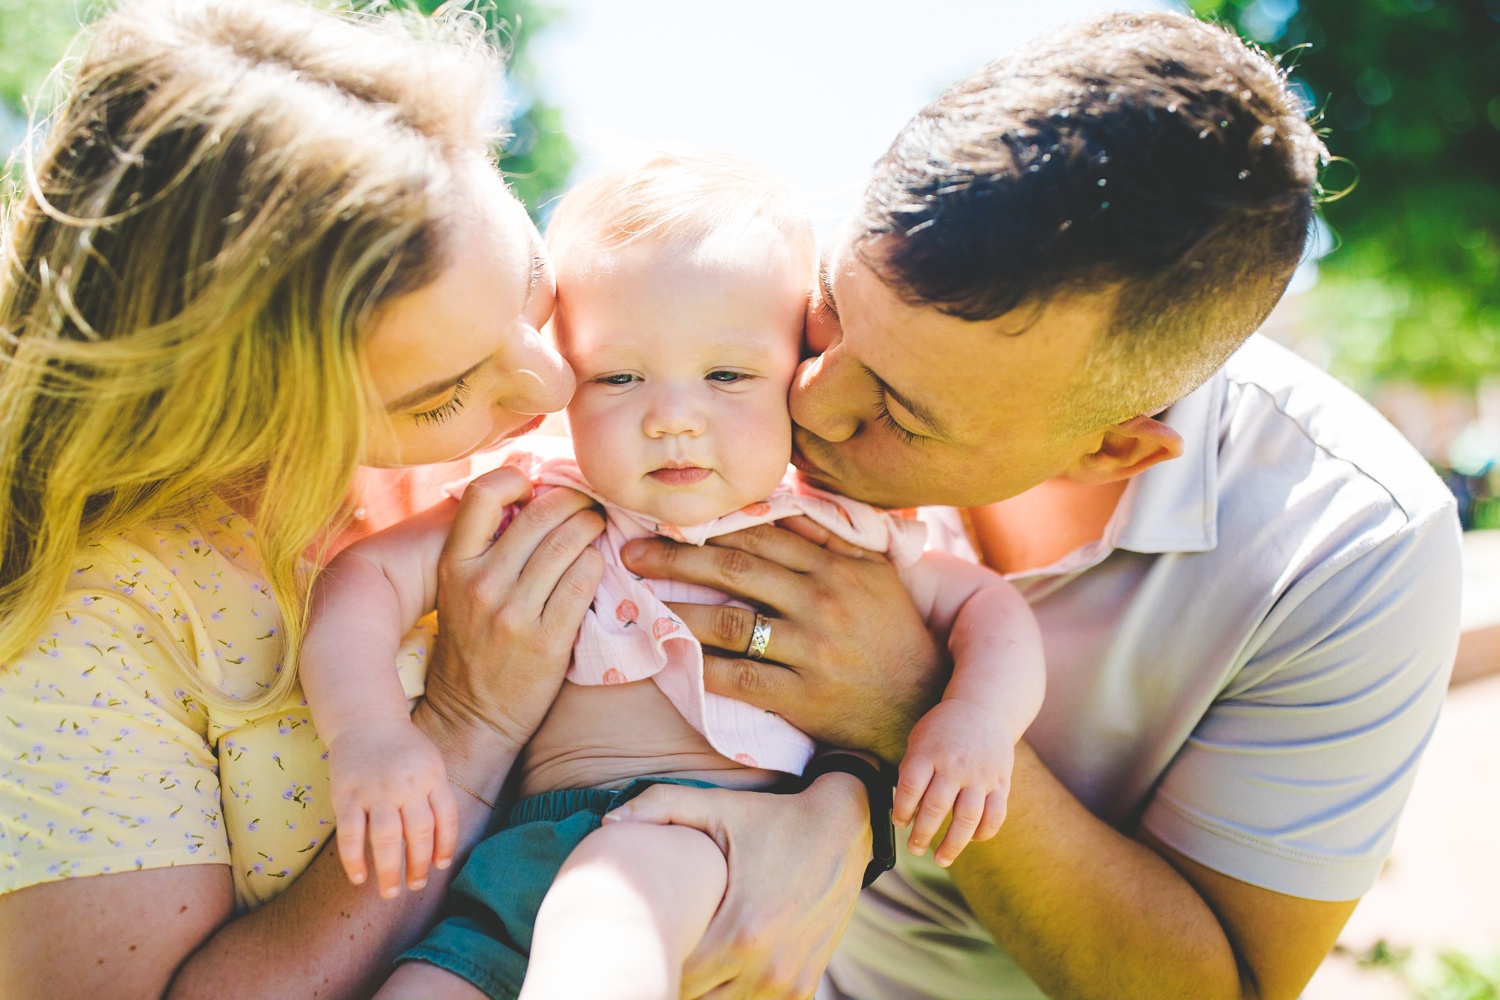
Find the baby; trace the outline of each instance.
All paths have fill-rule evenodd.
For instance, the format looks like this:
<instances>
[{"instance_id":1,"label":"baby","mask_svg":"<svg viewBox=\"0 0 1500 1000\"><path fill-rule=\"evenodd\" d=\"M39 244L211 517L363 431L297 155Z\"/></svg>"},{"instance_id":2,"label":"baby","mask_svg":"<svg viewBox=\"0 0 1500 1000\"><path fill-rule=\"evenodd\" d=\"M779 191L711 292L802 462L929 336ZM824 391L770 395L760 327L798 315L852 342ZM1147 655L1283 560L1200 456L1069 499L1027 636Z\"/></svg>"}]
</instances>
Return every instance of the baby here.
<instances>
[{"instance_id":1,"label":"baby","mask_svg":"<svg viewBox=\"0 0 1500 1000\"><path fill-rule=\"evenodd\" d=\"M892 814L924 845L957 802L962 804L936 854L947 865L970 840L993 836L1002 821L1014 746L1041 706L1044 670L1039 634L1024 600L1002 578L982 568L922 549L923 525L804 485L788 474L792 437L786 398L800 355L806 288L816 255L809 227L782 186L758 169L722 156L673 154L578 185L559 205L548 236L559 274L554 333L579 382L568 412L573 449L559 438L508 455L540 485L577 488L600 500L609 526L596 543L607 563L603 582L578 637L568 679L520 762L519 797L500 828L476 848L454 884L454 913L410 952L380 995L546 997L676 997L682 964L705 930L726 889L726 860L710 837L688 827L600 822L603 814L657 781L764 790L786 788L815 752L813 742L776 715L703 691L703 649L663 602L726 603L725 594L688 584L640 580L620 565L620 546L652 532L692 543L781 518L803 514L850 543L887 553L931 629L946 640L956 665L943 699L914 731L902 769L915 792L899 794ZM430 607L446 521L420 517L341 552L325 573L300 666L317 729L329 747L340 852L351 880L366 878L365 834L378 812L400 818L425 872L432 835L419 832L436 822L437 864L453 849L453 807L439 756L410 722L399 687L370 678L393 663L395 648L351 658L350 649L369 648L368 608L400 607L408 630ZM375 850L376 877L387 896L399 892L400 856ZM774 660L775 648L758 629L751 651Z\"/></svg>"}]
</instances>

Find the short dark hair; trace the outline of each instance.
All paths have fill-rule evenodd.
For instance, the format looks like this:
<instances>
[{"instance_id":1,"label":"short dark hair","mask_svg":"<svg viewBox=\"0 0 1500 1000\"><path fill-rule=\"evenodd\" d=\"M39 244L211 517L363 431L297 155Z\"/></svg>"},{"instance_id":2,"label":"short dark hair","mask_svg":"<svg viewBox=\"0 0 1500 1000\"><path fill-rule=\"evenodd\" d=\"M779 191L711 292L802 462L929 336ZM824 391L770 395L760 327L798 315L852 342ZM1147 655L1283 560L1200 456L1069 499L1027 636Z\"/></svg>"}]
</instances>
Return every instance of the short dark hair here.
<instances>
[{"instance_id":1,"label":"short dark hair","mask_svg":"<svg viewBox=\"0 0 1500 1000\"><path fill-rule=\"evenodd\" d=\"M877 166L856 219L860 255L904 301L973 321L994 319L1022 306L1041 306L1059 292L1119 284L1110 332L1096 345L1087 379L1094 411L1082 417L1108 424L1167 405L1201 383L1258 327L1284 290L1305 246L1325 150L1276 63L1217 26L1174 13L1112 14L1060 28L997 60L943 93L908 123ZM1100 392L1102 379L1121 390Z\"/></svg>"}]
</instances>

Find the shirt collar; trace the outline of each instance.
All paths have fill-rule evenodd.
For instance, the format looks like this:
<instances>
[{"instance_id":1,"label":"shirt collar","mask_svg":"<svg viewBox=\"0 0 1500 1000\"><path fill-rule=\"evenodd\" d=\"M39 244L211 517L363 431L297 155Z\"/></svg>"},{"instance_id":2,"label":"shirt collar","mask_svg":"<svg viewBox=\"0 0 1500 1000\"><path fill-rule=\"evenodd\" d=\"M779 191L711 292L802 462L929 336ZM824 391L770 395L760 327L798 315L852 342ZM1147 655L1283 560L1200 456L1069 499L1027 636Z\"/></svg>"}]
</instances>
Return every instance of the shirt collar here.
<instances>
[{"instance_id":1,"label":"shirt collar","mask_svg":"<svg viewBox=\"0 0 1500 1000\"><path fill-rule=\"evenodd\" d=\"M1203 552L1216 548L1217 540L1219 418L1228 384L1221 373L1217 373L1202 386L1169 408L1162 421L1183 437L1183 455L1155 466L1131 479L1103 536L1111 547L1140 553Z\"/></svg>"},{"instance_id":2,"label":"shirt collar","mask_svg":"<svg viewBox=\"0 0 1500 1000\"><path fill-rule=\"evenodd\" d=\"M1183 455L1153 467L1131 479L1100 539L1079 547L1048 566L1005 575L1026 589L1029 598L1036 599L1037 589L1061 586L1067 579L1104 561L1116 548L1146 554L1211 551L1217 545L1218 469L1218 426L1227 384L1221 372L1214 375L1208 382L1171 407L1162 419L1183 437Z\"/></svg>"}]
</instances>

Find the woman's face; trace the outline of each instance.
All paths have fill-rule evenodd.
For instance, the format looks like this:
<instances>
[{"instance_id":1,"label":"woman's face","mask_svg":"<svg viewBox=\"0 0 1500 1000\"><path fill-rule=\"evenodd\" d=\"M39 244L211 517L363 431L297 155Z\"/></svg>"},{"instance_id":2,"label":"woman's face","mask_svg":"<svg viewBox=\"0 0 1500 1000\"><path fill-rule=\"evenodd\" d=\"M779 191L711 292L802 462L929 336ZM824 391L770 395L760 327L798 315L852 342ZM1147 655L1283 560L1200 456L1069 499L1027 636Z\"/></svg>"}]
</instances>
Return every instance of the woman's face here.
<instances>
[{"instance_id":1,"label":"woman's face","mask_svg":"<svg viewBox=\"0 0 1500 1000\"><path fill-rule=\"evenodd\" d=\"M553 309L554 281L543 244L521 205L512 197L491 167L477 159L460 167L465 208L452 239L449 266L430 284L389 301L381 310L367 338L366 359L376 398L385 412L372 419L364 464L382 467L422 465L460 459L535 428L545 414L565 407L575 387L573 372L539 332Z\"/></svg>"}]
</instances>

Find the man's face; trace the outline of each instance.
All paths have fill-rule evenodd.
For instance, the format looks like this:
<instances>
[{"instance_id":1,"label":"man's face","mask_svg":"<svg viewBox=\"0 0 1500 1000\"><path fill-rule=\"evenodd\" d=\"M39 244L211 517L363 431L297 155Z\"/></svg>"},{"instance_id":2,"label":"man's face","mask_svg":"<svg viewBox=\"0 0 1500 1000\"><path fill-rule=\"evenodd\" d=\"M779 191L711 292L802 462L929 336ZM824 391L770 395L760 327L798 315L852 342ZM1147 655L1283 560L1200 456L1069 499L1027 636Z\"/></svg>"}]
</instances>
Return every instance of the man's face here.
<instances>
[{"instance_id":1,"label":"man's face","mask_svg":"<svg viewBox=\"0 0 1500 1000\"><path fill-rule=\"evenodd\" d=\"M792 388L789 404L794 421L795 464L813 481L837 492L890 508L934 504L970 506L1000 501L1071 470L1079 459L1099 448L1103 429L1073 436L1059 433L1069 416L1061 410L1096 338L1109 325L1114 292L1060 294L1041 310L1025 307L991 321L969 322L928 307L908 306L859 258L845 233L835 239L810 302L807 329L808 346L823 353L802 363ZM878 242L865 246L865 254L879 254Z\"/></svg>"}]
</instances>

